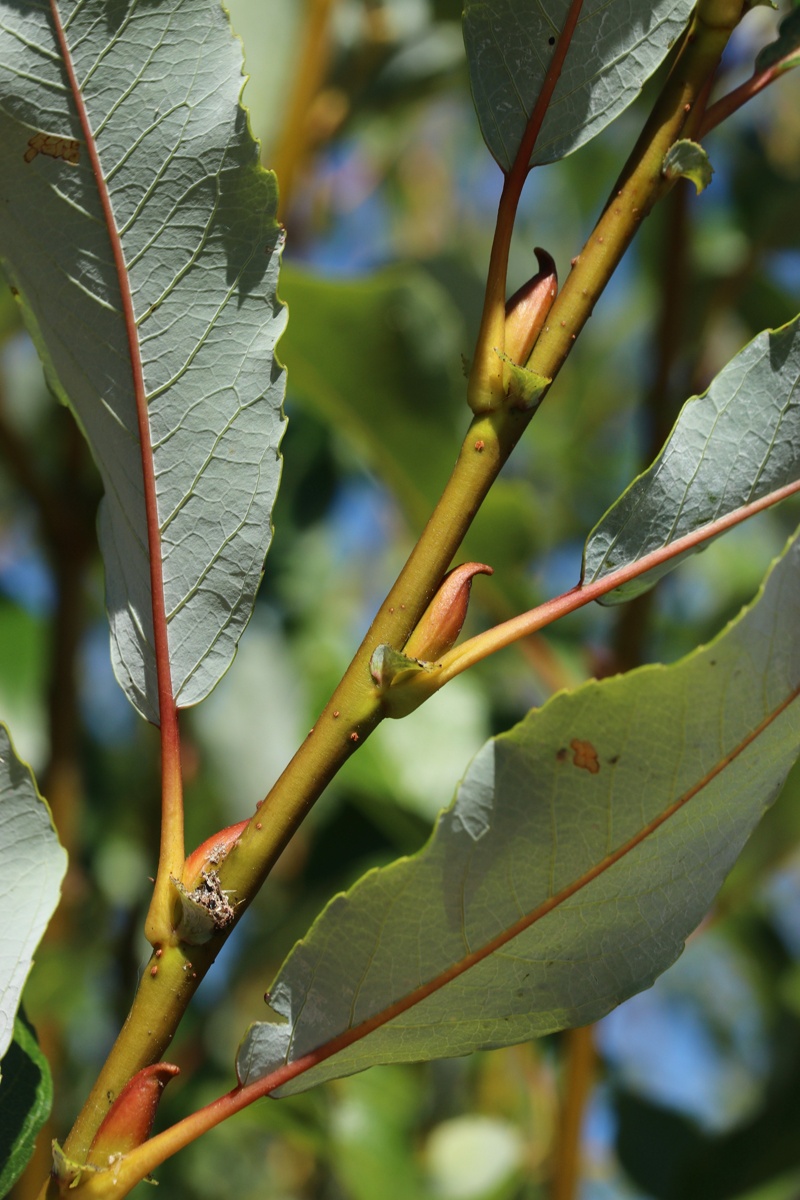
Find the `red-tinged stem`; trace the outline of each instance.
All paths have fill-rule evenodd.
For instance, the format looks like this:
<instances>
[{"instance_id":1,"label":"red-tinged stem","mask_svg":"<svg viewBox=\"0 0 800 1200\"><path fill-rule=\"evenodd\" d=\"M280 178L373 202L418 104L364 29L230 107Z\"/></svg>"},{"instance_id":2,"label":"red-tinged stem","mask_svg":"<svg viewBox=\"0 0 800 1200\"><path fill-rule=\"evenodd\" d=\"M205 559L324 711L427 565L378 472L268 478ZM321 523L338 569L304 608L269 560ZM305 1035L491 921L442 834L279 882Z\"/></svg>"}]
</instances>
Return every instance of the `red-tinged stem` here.
<instances>
[{"instance_id":1,"label":"red-tinged stem","mask_svg":"<svg viewBox=\"0 0 800 1200\"><path fill-rule=\"evenodd\" d=\"M718 125L759 93L783 73L778 62L766 70L755 74L738 87L717 101L707 109L698 132L698 140L702 139Z\"/></svg>"},{"instance_id":2,"label":"red-tinged stem","mask_svg":"<svg viewBox=\"0 0 800 1200\"><path fill-rule=\"evenodd\" d=\"M655 833L726 770L798 699L799 685L792 689L765 717L694 784L613 851L482 946L474 950L392 1004L313 1050L252 1083L234 1089L202 1109L198 1110L129 1153L107 1171L81 1177L75 1200L85 1196L99 1200L114 1196L119 1200L156 1167L199 1136L250 1104L274 1091L399 1017L501 949L602 876Z\"/></svg>"},{"instance_id":3,"label":"red-tinged stem","mask_svg":"<svg viewBox=\"0 0 800 1200\"><path fill-rule=\"evenodd\" d=\"M142 361L127 267L110 196L102 168L93 131L73 62L67 37L58 9L58 0L49 0L56 38L80 123L108 234L117 276L122 314L127 337L138 426L150 570L150 584L162 751L162 828L157 878L146 926L147 937L154 944L170 939L172 926L169 913L172 906L169 878L171 874L179 876L185 855L180 744L177 711L173 697L163 579L160 525L158 515L155 472Z\"/></svg>"},{"instance_id":4,"label":"red-tinged stem","mask_svg":"<svg viewBox=\"0 0 800 1200\"><path fill-rule=\"evenodd\" d=\"M441 671L417 676L405 686L411 689L418 686L427 693L435 691L446 682L491 654L536 631L678 556L699 546L745 520L800 491L800 481L795 481L696 530L590 583L579 583L573 589L474 637L456 647L441 659Z\"/></svg>"},{"instance_id":5,"label":"red-tinged stem","mask_svg":"<svg viewBox=\"0 0 800 1200\"><path fill-rule=\"evenodd\" d=\"M504 398L503 363L498 353L505 349L505 312L508 259L518 205L525 182L532 167L530 160L572 40L582 6L582 0L573 0L560 34L540 92L538 96L510 171L505 174L490 257L482 316L468 388L469 403L475 412L484 412L500 407Z\"/></svg>"}]
</instances>

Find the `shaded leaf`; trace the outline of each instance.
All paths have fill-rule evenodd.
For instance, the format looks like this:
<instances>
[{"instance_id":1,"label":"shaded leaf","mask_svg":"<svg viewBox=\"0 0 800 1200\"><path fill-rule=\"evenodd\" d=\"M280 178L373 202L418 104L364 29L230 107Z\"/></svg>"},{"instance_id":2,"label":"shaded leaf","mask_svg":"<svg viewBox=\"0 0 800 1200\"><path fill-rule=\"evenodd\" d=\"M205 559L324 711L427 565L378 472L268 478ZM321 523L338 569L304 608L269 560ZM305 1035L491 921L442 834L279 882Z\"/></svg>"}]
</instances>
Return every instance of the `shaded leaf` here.
<instances>
[{"instance_id":1,"label":"shaded leaf","mask_svg":"<svg viewBox=\"0 0 800 1200\"><path fill-rule=\"evenodd\" d=\"M393 490L414 522L421 525L427 519L452 466L466 422L465 383L458 364L462 333L457 316L444 291L422 270L396 267L356 281L328 281L287 266L282 273L282 293L294 317L280 346L290 374L291 390L339 432L353 440L369 457L382 480Z\"/></svg>"},{"instance_id":2,"label":"shaded leaf","mask_svg":"<svg viewBox=\"0 0 800 1200\"><path fill-rule=\"evenodd\" d=\"M66 868L66 855L59 843L47 805L38 793L30 768L16 756L6 727L0 723L0 1056L4 1054L11 1041L21 993L32 964L34 952L59 901L60 887Z\"/></svg>"},{"instance_id":3,"label":"shaded leaf","mask_svg":"<svg viewBox=\"0 0 800 1200\"><path fill-rule=\"evenodd\" d=\"M778 75L800 64L800 8L795 7L783 20L779 26L777 39L766 46L759 52L755 64L756 74L773 68Z\"/></svg>"},{"instance_id":4,"label":"shaded leaf","mask_svg":"<svg viewBox=\"0 0 800 1200\"><path fill-rule=\"evenodd\" d=\"M726 365L703 396L690 398L683 408L665 446L653 465L633 482L595 527L585 545L582 582L591 584L615 570L687 540L686 554L695 551L755 508L766 507L800 484L800 316L780 330L762 332ZM601 603L617 603L645 591L680 561L682 554L677 550L663 562L603 596Z\"/></svg>"},{"instance_id":5,"label":"shaded leaf","mask_svg":"<svg viewBox=\"0 0 800 1200\"><path fill-rule=\"evenodd\" d=\"M115 671L132 703L150 720L158 721L150 562L151 549L163 566L163 590L174 696L179 706L195 703L209 692L231 661L240 634L250 615L271 534L270 513L280 474L283 376L272 354L286 317L275 295L281 236L275 218L275 179L261 168L239 99L242 51L217 0L167 0L82 3L0 0L0 139L6 150L0 193L0 254L56 394L74 408L101 472L105 495L99 519ZM149 547L145 502L155 492L158 535Z\"/></svg>"},{"instance_id":6,"label":"shaded leaf","mask_svg":"<svg viewBox=\"0 0 800 1200\"><path fill-rule=\"evenodd\" d=\"M711 183L713 170L706 152L701 145L689 139L682 139L673 144L664 159L663 174L669 181L683 176L690 180L695 186L698 195Z\"/></svg>"},{"instance_id":7,"label":"shaded leaf","mask_svg":"<svg viewBox=\"0 0 800 1200\"><path fill-rule=\"evenodd\" d=\"M646 987L680 955L684 940L704 914L754 825L776 794L800 746L800 646L794 636L800 616L800 545L797 540L775 567L757 600L711 644L671 667L654 666L558 695L508 733L491 740L473 761L451 808L441 816L431 840L419 854L368 874L347 893L334 899L281 969L269 995L277 1021L252 1025L239 1052L238 1072L244 1082L262 1078L286 1064L299 1064L274 1080L282 1095L382 1062L428 1059L518 1042L553 1030L594 1021L633 993Z\"/></svg>"},{"instance_id":8,"label":"shaded leaf","mask_svg":"<svg viewBox=\"0 0 800 1200\"><path fill-rule=\"evenodd\" d=\"M533 165L557 161L597 135L635 99L646 80L656 70L683 29L694 6L693 0L585 0L569 50L530 161ZM473 98L484 139L501 168L508 172L516 155L570 9L570 0L555 0L546 6L523 0L467 0L464 11L464 34Z\"/></svg>"},{"instance_id":9,"label":"shaded leaf","mask_svg":"<svg viewBox=\"0 0 800 1200\"><path fill-rule=\"evenodd\" d=\"M14 1182L23 1172L33 1152L37 1135L49 1115L52 1105L52 1081L47 1061L40 1048L32 1028L19 1015L14 1022L14 1037L0 1065L0 1196L6 1196Z\"/></svg>"}]
</instances>

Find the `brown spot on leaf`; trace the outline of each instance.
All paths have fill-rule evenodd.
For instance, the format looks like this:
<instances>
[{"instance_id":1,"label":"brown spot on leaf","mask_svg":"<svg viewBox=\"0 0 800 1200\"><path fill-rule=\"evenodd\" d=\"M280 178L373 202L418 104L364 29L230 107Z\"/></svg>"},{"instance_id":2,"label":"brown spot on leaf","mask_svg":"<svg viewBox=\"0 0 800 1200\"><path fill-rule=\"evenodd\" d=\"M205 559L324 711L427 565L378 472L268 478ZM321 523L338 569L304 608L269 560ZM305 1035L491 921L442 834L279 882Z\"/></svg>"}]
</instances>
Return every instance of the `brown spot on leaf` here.
<instances>
[{"instance_id":1,"label":"brown spot on leaf","mask_svg":"<svg viewBox=\"0 0 800 1200\"><path fill-rule=\"evenodd\" d=\"M563 747L556 752L556 758L558 762L562 762L566 761L567 757L567 749Z\"/></svg>"},{"instance_id":2,"label":"brown spot on leaf","mask_svg":"<svg viewBox=\"0 0 800 1200\"><path fill-rule=\"evenodd\" d=\"M27 149L23 157L25 162L30 163L40 153L44 155L62 160L72 165L77 165L79 161L80 145L76 139L62 137L46 134L42 132L36 134L28 140Z\"/></svg>"},{"instance_id":3,"label":"brown spot on leaf","mask_svg":"<svg viewBox=\"0 0 800 1200\"><path fill-rule=\"evenodd\" d=\"M577 767L588 770L591 774L598 774L600 767L597 752L591 742L574 739L570 742L570 746L574 753L573 758L573 764Z\"/></svg>"}]
</instances>

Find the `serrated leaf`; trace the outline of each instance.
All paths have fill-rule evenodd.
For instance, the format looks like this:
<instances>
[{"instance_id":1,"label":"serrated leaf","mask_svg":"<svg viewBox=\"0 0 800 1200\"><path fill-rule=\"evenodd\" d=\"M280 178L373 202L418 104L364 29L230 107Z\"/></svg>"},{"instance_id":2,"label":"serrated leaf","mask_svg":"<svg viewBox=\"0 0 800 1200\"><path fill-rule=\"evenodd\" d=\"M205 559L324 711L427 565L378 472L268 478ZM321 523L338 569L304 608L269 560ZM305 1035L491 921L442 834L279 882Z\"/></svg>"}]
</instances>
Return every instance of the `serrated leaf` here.
<instances>
[{"instance_id":1,"label":"serrated leaf","mask_svg":"<svg viewBox=\"0 0 800 1200\"><path fill-rule=\"evenodd\" d=\"M665 157L663 167L663 174L669 181L683 176L695 184L697 194L701 193L711 182L713 170L706 152L701 145L689 139L680 139L670 148Z\"/></svg>"},{"instance_id":2,"label":"serrated leaf","mask_svg":"<svg viewBox=\"0 0 800 1200\"><path fill-rule=\"evenodd\" d=\"M31 967L34 952L59 901L60 887L66 868L66 855L59 843L47 805L38 793L30 768L16 756L6 727L0 723L0 1056L4 1055L11 1041L22 989Z\"/></svg>"},{"instance_id":3,"label":"serrated leaf","mask_svg":"<svg viewBox=\"0 0 800 1200\"><path fill-rule=\"evenodd\" d=\"M416 856L370 872L346 894L336 897L283 964L268 1000L281 1023L252 1025L239 1051L238 1074L247 1083L281 1070L275 1081L282 1095L383 1062L422 1060L514 1043L557 1029L594 1021L636 991L646 987L679 956L686 936L699 923L750 832L778 790L800 747L800 541L795 541L773 570L757 600L712 643L671 667L651 666L558 695L511 731L487 743L470 767L451 808L441 816L429 844Z\"/></svg>"},{"instance_id":4,"label":"serrated leaf","mask_svg":"<svg viewBox=\"0 0 800 1200\"><path fill-rule=\"evenodd\" d=\"M725 366L704 395L687 400L659 457L619 498L589 535L584 553L583 584L591 583L650 555L665 559L604 596L600 602L610 604L626 600L648 589L688 553L693 553L737 521L800 488L800 316L779 330L762 332Z\"/></svg>"},{"instance_id":5,"label":"serrated leaf","mask_svg":"<svg viewBox=\"0 0 800 1200\"><path fill-rule=\"evenodd\" d=\"M795 7L782 21L779 26L777 39L763 48L757 56L755 64L756 74L772 69L778 75L800 64L800 8Z\"/></svg>"},{"instance_id":6,"label":"serrated leaf","mask_svg":"<svg viewBox=\"0 0 800 1200\"><path fill-rule=\"evenodd\" d=\"M154 641L154 608L163 592L173 696L180 707L202 700L228 666L250 614L271 534L270 514L280 474L283 376L272 351L285 319L275 294L281 235L275 220L275 178L261 169L241 106L241 44L234 39L219 0L103 1L0 0L0 139L5 151L0 196L0 255L43 359L50 385L76 411L102 475L105 493L99 521L115 671L132 703L152 722L159 718ZM149 539L145 504L149 495L158 514ZM151 586L151 555L164 577Z\"/></svg>"},{"instance_id":7,"label":"serrated leaf","mask_svg":"<svg viewBox=\"0 0 800 1200\"><path fill-rule=\"evenodd\" d=\"M559 160L596 136L632 102L678 38L694 6L694 0L585 0L565 62L531 158L532 166ZM525 0L470 0L464 8L464 34L473 98L484 139L501 168L507 172L512 166L570 9L570 0L554 0L546 6Z\"/></svg>"},{"instance_id":8,"label":"serrated leaf","mask_svg":"<svg viewBox=\"0 0 800 1200\"><path fill-rule=\"evenodd\" d=\"M52 1106L53 1089L48 1063L39 1046L32 1028L18 1016L15 1021L13 1039L0 1065L0 1196L6 1196L27 1165L33 1152L37 1135L47 1119Z\"/></svg>"}]
</instances>

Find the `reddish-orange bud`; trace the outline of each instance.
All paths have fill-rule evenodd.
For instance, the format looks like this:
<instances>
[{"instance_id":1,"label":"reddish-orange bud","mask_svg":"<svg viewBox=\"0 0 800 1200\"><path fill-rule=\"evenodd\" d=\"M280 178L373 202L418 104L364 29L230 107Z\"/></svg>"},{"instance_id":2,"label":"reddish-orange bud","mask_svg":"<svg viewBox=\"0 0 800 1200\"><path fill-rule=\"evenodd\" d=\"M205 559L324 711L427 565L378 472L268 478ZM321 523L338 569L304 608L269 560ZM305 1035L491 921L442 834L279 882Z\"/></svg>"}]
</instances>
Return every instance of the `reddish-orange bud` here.
<instances>
[{"instance_id":1,"label":"reddish-orange bud","mask_svg":"<svg viewBox=\"0 0 800 1200\"><path fill-rule=\"evenodd\" d=\"M162 1092L170 1079L179 1074L179 1068L173 1064L162 1062L144 1068L137 1073L121 1091L99 1128L91 1145L88 1157L89 1164L96 1167L106 1167L116 1155L127 1153L143 1143L149 1138Z\"/></svg>"},{"instance_id":2,"label":"reddish-orange bud","mask_svg":"<svg viewBox=\"0 0 800 1200\"><path fill-rule=\"evenodd\" d=\"M449 572L408 640L403 652L408 657L429 663L439 658L453 646L461 630L467 613L472 581L476 574L493 574L493 569L485 564L465 563Z\"/></svg>"},{"instance_id":3,"label":"reddish-orange bud","mask_svg":"<svg viewBox=\"0 0 800 1200\"><path fill-rule=\"evenodd\" d=\"M200 878L203 870L209 867L214 868L225 858L248 824L247 819L223 829L201 844L185 861L182 876L182 883L191 890Z\"/></svg>"},{"instance_id":4,"label":"reddish-orange bud","mask_svg":"<svg viewBox=\"0 0 800 1200\"><path fill-rule=\"evenodd\" d=\"M509 299L506 305L505 340L505 353L517 366L525 364L540 333L557 292L558 284L556 268L553 259L548 252L536 247L534 251L539 265L539 271Z\"/></svg>"}]
</instances>

